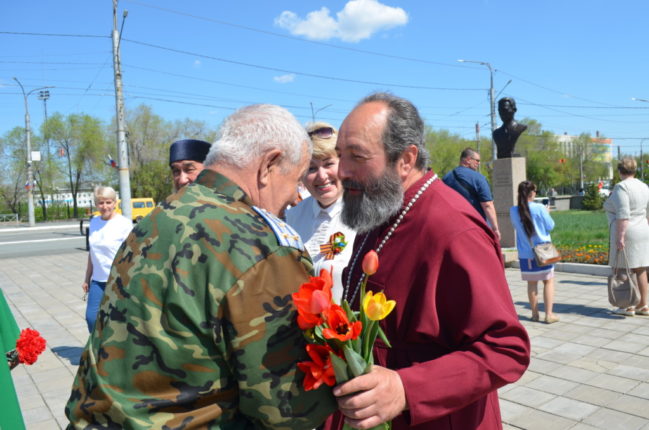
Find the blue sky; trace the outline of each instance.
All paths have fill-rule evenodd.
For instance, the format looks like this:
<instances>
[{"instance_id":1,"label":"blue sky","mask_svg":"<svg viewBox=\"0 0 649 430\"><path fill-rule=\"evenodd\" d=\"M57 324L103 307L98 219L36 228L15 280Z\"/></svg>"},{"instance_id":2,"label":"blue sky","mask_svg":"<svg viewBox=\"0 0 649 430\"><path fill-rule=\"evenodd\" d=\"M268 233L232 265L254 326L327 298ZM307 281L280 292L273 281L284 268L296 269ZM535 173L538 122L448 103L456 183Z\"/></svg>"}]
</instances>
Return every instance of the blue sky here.
<instances>
[{"instance_id":1,"label":"blue sky","mask_svg":"<svg viewBox=\"0 0 649 430\"><path fill-rule=\"evenodd\" d=\"M631 101L632 97L649 100L649 66L648 29L649 3L644 1L550 0L527 2L504 0L379 0L318 1L258 0L217 1L120 0L119 11L128 10L121 48L126 107L131 109L144 102L166 120L192 118L216 127L224 117L243 105L262 102L284 105L304 123L315 117L338 126L359 99L375 90L388 90L415 102L429 126L474 139L476 122L480 123L482 136L489 136L489 70L483 66L457 62L457 58L488 62L494 67L494 86L498 95L516 98L519 118L532 117L553 133L579 134L583 132L611 137L624 153L649 152L649 102ZM28 90L51 85L48 113L89 113L108 123L114 114L111 44L112 0L26 0L5 2L0 21L0 135L24 123L24 99L12 77L17 77ZM33 127L39 127L44 117L43 104L34 93L29 99ZM22 33L66 34L70 37L27 35Z\"/></svg>"}]
</instances>

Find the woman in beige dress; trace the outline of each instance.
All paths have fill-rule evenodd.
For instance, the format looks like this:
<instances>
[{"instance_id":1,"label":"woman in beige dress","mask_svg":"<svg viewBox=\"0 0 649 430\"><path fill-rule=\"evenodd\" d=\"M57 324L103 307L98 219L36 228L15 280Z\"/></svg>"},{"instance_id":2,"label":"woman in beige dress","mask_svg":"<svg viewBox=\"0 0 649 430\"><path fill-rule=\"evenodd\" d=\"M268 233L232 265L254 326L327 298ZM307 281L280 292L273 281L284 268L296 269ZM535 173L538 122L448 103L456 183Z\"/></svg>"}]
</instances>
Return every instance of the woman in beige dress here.
<instances>
[{"instance_id":1,"label":"woman in beige dress","mask_svg":"<svg viewBox=\"0 0 649 430\"><path fill-rule=\"evenodd\" d=\"M617 260L618 253L624 249L628 260L629 268L636 274L641 297L639 304L635 307L617 309L615 313L626 316L632 316L636 315L649 316L649 307L647 302L648 288L647 268L649 264L649 221L647 217L649 210L649 186L634 177L637 169L637 164L634 158L625 157L617 164L621 180L614 188L610 196L604 204L610 224L610 242L609 265L614 266ZM620 256L621 265L624 258Z\"/></svg>"}]
</instances>

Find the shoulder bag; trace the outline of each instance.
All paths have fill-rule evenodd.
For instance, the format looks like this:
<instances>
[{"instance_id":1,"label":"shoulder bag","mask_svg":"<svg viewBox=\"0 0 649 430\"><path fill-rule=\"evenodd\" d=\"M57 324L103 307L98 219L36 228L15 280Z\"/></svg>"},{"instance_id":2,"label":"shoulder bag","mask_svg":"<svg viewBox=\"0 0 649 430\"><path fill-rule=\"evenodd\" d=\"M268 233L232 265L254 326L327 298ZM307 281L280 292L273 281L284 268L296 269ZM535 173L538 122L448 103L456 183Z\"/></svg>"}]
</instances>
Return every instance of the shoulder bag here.
<instances>
[{"instance_id":1,"label":"shoulder bag","mask_svg":"<svg viewBox=\"0 0 649 430\"><path fill-rule=\"evenodd\" d=\"M528 235L528 240L533 251L537 265L540 267L550 265L560 261L562 257L558 250L551 242L541 243L534 246L532 240Z\"/></svg>"},{"instance_id":2,"label":"shoulder bag","mask_svg":"<svg viewBox=\"0 0 649 430\"><path fill-rule=\"evenodd\" d=\"M640 299L640 294L636 274L629 269L625 247L622 252L618 251L611 275L608 276L608 298L611 305L621 308L626 308L633 307L639 303ZM620 253L624 255L624 266L619 268Z\"/></svg>"}]
</instances>

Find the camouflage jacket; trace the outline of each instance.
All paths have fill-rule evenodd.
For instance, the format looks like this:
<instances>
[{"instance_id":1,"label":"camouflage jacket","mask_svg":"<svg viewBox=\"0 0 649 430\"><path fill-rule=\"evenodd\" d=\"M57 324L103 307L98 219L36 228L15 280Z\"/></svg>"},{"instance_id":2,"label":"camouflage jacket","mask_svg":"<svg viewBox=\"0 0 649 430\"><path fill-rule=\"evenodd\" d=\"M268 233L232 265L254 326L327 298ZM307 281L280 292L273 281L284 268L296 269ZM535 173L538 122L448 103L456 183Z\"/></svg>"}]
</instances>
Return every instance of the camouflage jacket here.
<instances>
[{"instance_id":1,"label":"camouflage jacket","mask_svg":"<svg viewBox=\"0 0 649 430\"><path fill-rule=\"evenodd\" d=\"M295 309L290 296L311 273L311 263L297 235L285 231L280 220L255 209L242 190L222 175L206 169L196 182L170 197L136 226L116 255L94 330L83 353L65 412L71 424L68 428L145 429L310 429L322 422L336 407L329 388L305 392L296 362L307 360L303 336L296 324Z\"/></svg>"}]
</instances>

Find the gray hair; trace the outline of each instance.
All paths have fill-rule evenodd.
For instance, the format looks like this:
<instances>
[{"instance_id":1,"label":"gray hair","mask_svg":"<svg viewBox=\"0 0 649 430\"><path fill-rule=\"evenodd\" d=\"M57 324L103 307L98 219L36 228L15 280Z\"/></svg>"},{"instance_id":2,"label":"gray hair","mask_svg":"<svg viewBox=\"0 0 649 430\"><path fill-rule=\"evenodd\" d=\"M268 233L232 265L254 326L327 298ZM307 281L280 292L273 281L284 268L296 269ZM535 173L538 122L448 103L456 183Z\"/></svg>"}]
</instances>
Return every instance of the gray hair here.
<instances>
[{"instance_id":1,"label":"gray hair","mask_svg":"<svg viewBox=\"0 0 649 430\"><path fill-rule=\"evenodd\" d=\"M116 202L117 198L116 191L112 187L108 186L97 186L94 190L94 201L96 206L100 199L110 199Z\"/></svg>"},{"instance_id":2,"label":"gray hair","mask_svg":"<svg viewBox=\"0 0 649 430\"><path fill-rule=\"evenodd\" d=\"M478 152L472 148L471 147L467 147L461 152L460 157L460 161L464 160L471 157L475 154L478 154Z\"/></svg>"},{"instance_id":3,"label":"gray hair","mask_svg":"<svg viewBox=\"0 0 649 430\"><path fill-rule=\"evenodd\" d=\"M245 167L268 151L274 149L280 149L282 153L282 165L285 170L302 162L304 144L308 151L307 155L310 159L312 148L311 141L303 127L289 111L279 106L266 104L258 104L242 108L225 119L221 126L216 140L212 145L205 161L205 165L209 166L220 163L235 167Z\"/></svg>"},{"instance_id":4,"label":"gray hair","mask_svg":"<svg viewBox=\"0 0 649 430\"><path fill-rule=\"evenodd\" d=\"M389 163L394 163L409 145L415 145L418 149L418 154L415 167L421 171L429 165L429 155L425 145L424 123L419 114L417 109L410 101L385 92L378 92L365 97L357 106L372 102L381 102L386 104L389 109L388 117L382 139L384 147Z\"/></svg>"}]
</instances>

